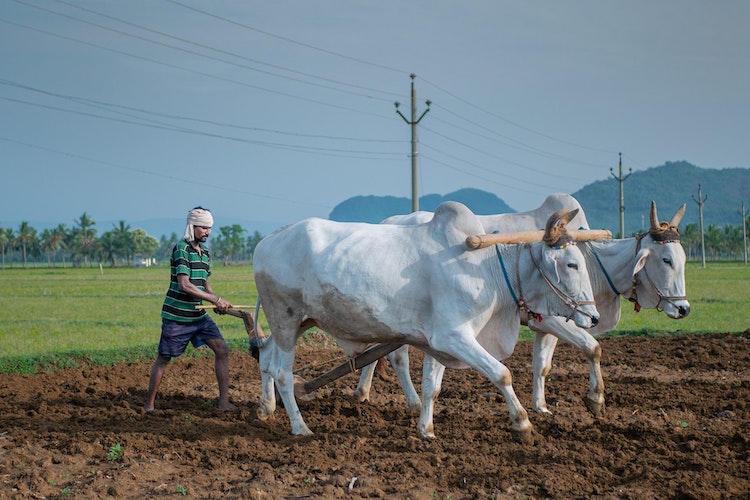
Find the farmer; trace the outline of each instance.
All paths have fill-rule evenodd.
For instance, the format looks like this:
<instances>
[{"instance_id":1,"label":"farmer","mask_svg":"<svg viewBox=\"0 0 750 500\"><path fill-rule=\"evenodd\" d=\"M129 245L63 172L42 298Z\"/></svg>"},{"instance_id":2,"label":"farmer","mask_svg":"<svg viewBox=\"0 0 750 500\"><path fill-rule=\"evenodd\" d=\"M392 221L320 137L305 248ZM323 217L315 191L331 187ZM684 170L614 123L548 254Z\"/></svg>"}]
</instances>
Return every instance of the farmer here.
<instances>
[{"instance_id":1,"label":"farmer","mask_svg":"<svg viewBox=\"0 0 750 500\"><path fill-rule=\"evenodd\" d=\"M167 365L172 358L181 356L190 341L195 348L206 345L215 352L215 371L219 389L218 407L223 410L232 411L238 408L229 401L228 389L229 381L229 348L217 326L205 310L194 308L204 300L213 303L216 313L223 314L233 305L214 292L208 281L210 274L210 253L204 245L210 233L214 222L209 210L197 206L188 213L184 237L173 248L170 263L171 278L161 312L162 326L157 358L152 367L144 411L153 411L157 392Z\"/></svg>"}]
</instances>

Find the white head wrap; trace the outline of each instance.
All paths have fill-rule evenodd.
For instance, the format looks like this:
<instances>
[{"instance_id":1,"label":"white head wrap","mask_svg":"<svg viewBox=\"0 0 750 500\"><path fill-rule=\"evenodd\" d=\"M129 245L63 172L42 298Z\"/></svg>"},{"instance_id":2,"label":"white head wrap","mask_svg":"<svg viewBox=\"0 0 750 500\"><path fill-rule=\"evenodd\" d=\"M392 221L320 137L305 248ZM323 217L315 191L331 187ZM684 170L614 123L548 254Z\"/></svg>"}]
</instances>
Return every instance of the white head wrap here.
<instances>
[{"instance_id":1,"label":"white head wrap","mask_svg":"<svg viewBox=\"0 0 750 500\"><path fill-rule=\"evenodd\" d=\"M212 227L214 223L213 217L209 211L200 207L196 207L189 212L187 218L187 224L183 238L189 242L194 242L194 235L193 226L205 226Z\"/></svg>"}]
</instances>

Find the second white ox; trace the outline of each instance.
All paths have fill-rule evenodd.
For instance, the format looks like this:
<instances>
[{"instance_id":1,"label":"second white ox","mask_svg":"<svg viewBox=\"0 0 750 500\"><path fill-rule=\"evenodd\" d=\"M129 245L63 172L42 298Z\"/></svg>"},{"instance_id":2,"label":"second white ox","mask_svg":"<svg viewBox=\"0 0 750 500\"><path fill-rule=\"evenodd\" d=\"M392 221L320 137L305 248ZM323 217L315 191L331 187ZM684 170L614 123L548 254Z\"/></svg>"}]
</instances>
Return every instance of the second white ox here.
<instances>
[{"instance_id":1,"label":"second white ox","mask_svg":"<svg viewBox=\"0 0 750 500\"><path fill-rule=\"evenodd\" d=\"M476 216L461 203L449 202L440 205L429 223L408 226L338 222L309 218L274 232L259 243L254 254L254 272L258 293L272 334L260 350L262 393L257 415L264 420L276 410L275 384L290 419L292 434L311 435L295 401L292 370L297 339L309 328L316 325L334 337L348 356L356 356L373 343L412 344L451 368L476 368L500 389L508 406L513 430L522 440L530 436L531 426L526 412L515 395L509 370L500 362L509 345L515 344L521 314L513 296L521 290L528 305L542 314L572 318L579 327L589 328L598 322L585 262L577 245L549 245L542 242L523 245L503 245L475 250L465 248L466 237L485 232ZM423 437L433 437L432 401L425 403L417 428ZM423 375L422 394L432 394L440 382ZM575 213L569 213L561 222L563 227Z\"/></svg>"},{"instance_id":2,"label":"second white ox","mask_svg":"<svg viewBox=\"0 0 750 500\"><path fill-rule=\"evenodd\" d=\"M613 330L620 318L620 295L634 302L638 311L641 307L662 310L672 319L681 319L689 314L690 305L685 295L685 253L679 241L678 227L685 210L684 204L668 222L659 222L655 202L651 204L649 231L635 238L593 241L580 246L587 263L600 320L593 329L583 330L560 318L544 317L541 321L525 317L522 321L537 333L533 349L533 385L532 408L538 412L548 412L545 396L545 377L550 373L554 349L559 338L579 348L586 356L590 366L589 387L585 402L592 413L599 414L604 406L604 389L600 365L601 349L594 337ZM568 224L573 228L589 228L588 223L579 203L573 196L557 193L547 197L539 208L525 213L477 216L487 233L527 231L540 227L551 213L561 209L578 210L576 217ZM408 346L404 346L387 356L397 374L409 407L416 410L421 407L421 401L413 386L409 373ZM432 216L432 212L416 212L387 218L383 224L414 224L429 221ZM355 395L361 402L369 398L374 368L373 364L363 369ZM427 364L434 361L426 358Z\"/></svg>"}]
</instances>

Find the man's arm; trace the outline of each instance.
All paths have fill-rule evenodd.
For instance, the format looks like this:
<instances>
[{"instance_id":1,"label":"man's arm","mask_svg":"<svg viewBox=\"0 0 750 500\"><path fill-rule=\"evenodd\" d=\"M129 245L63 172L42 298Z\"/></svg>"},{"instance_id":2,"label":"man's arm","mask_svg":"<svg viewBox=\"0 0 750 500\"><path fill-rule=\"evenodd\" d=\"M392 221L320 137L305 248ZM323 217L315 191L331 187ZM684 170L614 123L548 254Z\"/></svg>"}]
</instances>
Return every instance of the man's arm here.
<instances>
[{"instance_id":1,"label":"man's arm","mask_svg":"<svg viewBox=\"0 0 750 500\"><path fill-rule=\"evenodd\" d=\"M187 274L178 274L177 278L181 291L199 299L213 303L217 312L224 313L233 306L229 302L215 294L212 288L208 282L206 282L205 290L201 290L192 283L191 283Z\"/></svg>"}]
</instances>

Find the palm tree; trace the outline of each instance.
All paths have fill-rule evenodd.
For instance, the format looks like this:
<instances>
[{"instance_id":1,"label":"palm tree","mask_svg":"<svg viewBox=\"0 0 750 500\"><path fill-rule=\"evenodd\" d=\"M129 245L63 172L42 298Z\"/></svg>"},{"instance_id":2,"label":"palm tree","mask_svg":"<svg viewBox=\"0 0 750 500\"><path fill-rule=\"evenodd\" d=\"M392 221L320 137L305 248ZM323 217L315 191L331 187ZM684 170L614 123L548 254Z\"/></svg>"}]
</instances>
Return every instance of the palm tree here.
<instances>
[{"instance_id":1,"label":"palm tree","mask_svg":"<svg viewBox=\"0 0 750 500\"><path fill-rule=\"evenodd\" d=\"M712 259L716 259L718 255L723 249L724 243L724 239L722 230L714 224L710 224L705 231L705 241L706 249L710 252Z\"/></svg>"},{"instance_id":2,"label":"palm tree","mask_svg":"<svg viewBox=\"0 0 750 500\"><path fill-rule=\"evenodd\" d=\"M54 256L60 248L64 248L65 246L66 230L64 224L60 224L55 229L45 229L41 235L42 243L42 248L47 251L48 257L48 267L54 267ZM63 268L64 266L64 256L63 258Z\"/></svg>"},{"instance_id":3,"label":"palm tree","mask_svg":"<svg viewBox=\"0 0 750 500\"><path fill-rule=\"evenodd\" d=\"M129 262L134 251L133 244L133 240L129 225L126 225L125 220L120 220L118 225L113 225L114 229L111 231L114 245L113 251L114 253L112 262L114 266L114 255L118 255L124 258L125 262Z\"/></svg>"},{"instance_id":4,"label":"palm tree","mask_svg":"<svg viewBox=\"0 0 750 500\"><path fill-rule=\"evenodd\" d=\"M743 238L742 227L726 224L723 229L724 246L729 258L733 260L737 258L737 256L743 255L743 247L744 243Z\"/></svg>"},{"instance_id":5,"label":"palm tree","mask_svg":"<svg viewBox=\"0 0 750 500\"><path fill-rule=\"evenodd\" d=\"M6 249L9 249L11 244L13 241L13 230L10 228L0 228L0 250L2 254L2 268L5 269L6 255Z\"/></svg>"},{"instance_id":6,"label":"palm tree","mask_svg":"<svg viewBox=\"0 0 750 500\"><path fill-rule=\"evenodd\" d=\"M116 267L116 256L119 250L117 239L115 233L112 231L107 231L99 239L99 251L102 259L109 261L112 268Z\"/></svg>"},{"instance_id":7,"label":"palm tree","mask_svg":"<svg viewBox=\"0 0 750 500\"><path fill-rule=\"evenodd\" d=\"M58 226L53 229L54 239L59 241L58 245L58 249L63 249L63 252L61 252L61 258L62 266L65 267L65 249L68 248L69 232L65 224L58 224Z\"/></svg>"},{"instance_id":8,"label":"palm tree","mask_svg":"<svg viewBox=\"0 0 750 500\"><path fill-rule=\"evenodd\" d=\"M37 234L37 230L31 227L28 222L24 221L20 225L14 242L16 246L20 246L22 250L23 262L23 267L27 268L27 257L28 253L34 246L38 244Z\"/></svg>"},{"instance_id":9,"label":"palm tree","mask_svg":"<svg viewBox=\"0 0 750 500\"><path fill-rule=\"evenodd\" d=\"M96 231L93 227L95 223L88 214L84 212L79 219L75 221L78 226L73 235L73 254L83 258L85 264L89 257L95 254L97 241L96 236Z\"/></svg>"},{"instance_id":10,"label":"palm tree","mask_svg":"<svg viewBox=\"0 0 750 500\"><path fill-rule=\"evenodd\" d=\"M686 248L686 251L688 258L695 258L698 254L698 250L700 247L700 233L698 224L694 223L690 223L685 226L681 233L681 240Z\"/></svg>"}]
</instances>

